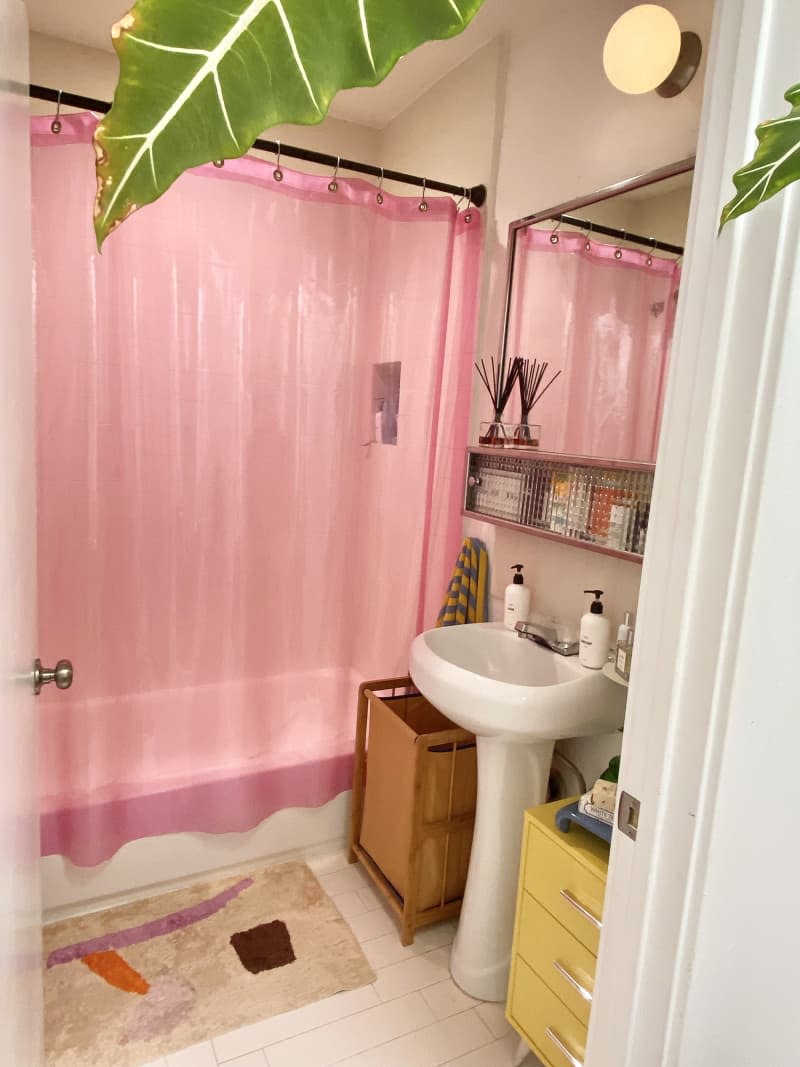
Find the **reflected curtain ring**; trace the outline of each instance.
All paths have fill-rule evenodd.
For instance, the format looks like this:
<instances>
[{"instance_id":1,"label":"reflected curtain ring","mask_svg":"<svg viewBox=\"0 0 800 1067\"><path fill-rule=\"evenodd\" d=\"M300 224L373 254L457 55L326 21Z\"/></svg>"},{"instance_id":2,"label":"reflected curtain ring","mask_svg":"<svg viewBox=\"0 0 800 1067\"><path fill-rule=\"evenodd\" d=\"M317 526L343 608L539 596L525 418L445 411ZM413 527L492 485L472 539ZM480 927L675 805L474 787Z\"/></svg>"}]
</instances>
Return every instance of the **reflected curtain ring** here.
<instances>
[{"instance_id":1,"label":"reflected curtain ring","mask_svg":"<svg viewBox=\"0 0 800 1067\"><path fill-rule=\"evenodd\" d=\"M384 197L382 191L382 187L384 180L384 169L381 165L380 171L381 171L376 194L376 201L378 205L382 205L384 201Z\"/></svg>"},{"instance_id":2,"label":"reflected curtain ring","mask_svg":"<svg viewBox=\"0 0 800 1067\"><path fill-rule=\"evenodd\" d=\"M557 232L562 222L561 218L558 218L557 222L550 235L549 240L551 244L556 245L559 243L559 237Z\"/></svg>"},{"instance_id":3,"label":"reflected curtain ring","mask_svg":"<svg viewBox=\"0 0 800 1067\"><path fill-rule=\"evenodd\" d=\"M332 178L328 184L328 190L334 193L338 191L338 180L337 182L338 171L340 164L340 156L337 155L337 160Z\"/></svg>"},{"instance_id":4,"label":"reflected curtain ring","mask_svg":"<svg viewBox=\"0 0 800 1067\"><path fill-rule=\"evenodd\" d=\"M426 199L426 185L427 179L423 177L422 192L422 197L420 202L418 206L418 210L423 213L427 212L429 207L428 203Z\"/></svg>"},{"instance_id":5,"label":"reflected curtain ring","mask_svg":"<svg viewBox=\"0 0 800 1067\"><path fill-rule=\"evenodd\" d=\"M60 111L61 105L62 91L60 88L58 92L56 114L51 124L51 132L58 135L62 129L62 124L60 118Z\"/></svg>"},{"instance_id":6,"label":"reflected curtain ring","mask_svg":"<svg viewBox=\"0 0 800 1067\"><path fill-rule=\"evenodd\" d=\"M273 172L273 177L275 181L280 182L282 181L284 176L280 164L281 146L281 142L277 139L276 166Z\"/></svg>"}]
</instances>

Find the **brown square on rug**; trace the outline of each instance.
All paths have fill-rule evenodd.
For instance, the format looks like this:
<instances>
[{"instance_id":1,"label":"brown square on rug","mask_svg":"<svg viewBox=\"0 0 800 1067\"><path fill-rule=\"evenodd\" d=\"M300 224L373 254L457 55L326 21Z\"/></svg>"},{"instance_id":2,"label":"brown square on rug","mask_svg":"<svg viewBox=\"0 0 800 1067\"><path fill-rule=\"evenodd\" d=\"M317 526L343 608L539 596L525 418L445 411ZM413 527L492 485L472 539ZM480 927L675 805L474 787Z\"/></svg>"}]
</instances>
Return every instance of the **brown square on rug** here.
<instances>
[{"instance_id":1,"label":"brown square on rug","mask_svg":"<svg viewBox=\"0 0 800 1067\"><path fill-rule=\"evenodd\" d=\"M276 920L270 923L262 924L252 929L235 934L231 938L231 943L244 967L251 973L256 974L292 963L296 960L287 926L282 921Z\"/></svg>"},{"instance_id":2,"label":"brown square on rug","mask_svg":"<svg viewBox=\"0 0 800 1067\"><path fill-rule=\"evenodd\" d=\"M308 867L300 863L289 863L195 886L45 927L45 1036L48 1067L139 1067L163 1056L234 1029L368 983L375 978L353 934Z\"/></svg>"}]
</instances>

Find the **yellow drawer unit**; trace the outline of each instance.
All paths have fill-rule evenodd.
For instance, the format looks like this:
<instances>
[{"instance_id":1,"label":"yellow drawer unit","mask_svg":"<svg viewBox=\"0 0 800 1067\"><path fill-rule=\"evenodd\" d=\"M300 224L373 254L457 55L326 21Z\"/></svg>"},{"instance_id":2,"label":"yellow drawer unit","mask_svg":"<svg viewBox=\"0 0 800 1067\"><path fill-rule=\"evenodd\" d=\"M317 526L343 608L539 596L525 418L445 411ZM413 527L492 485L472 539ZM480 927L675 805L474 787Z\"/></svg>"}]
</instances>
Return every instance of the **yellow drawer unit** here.
<instances>
[{"instance_id":1,"label":"yellow drawer unit","mask_svg":"<svg viewBox=\"0 0 800 1067\"><path fill-rule=\"evenodd\" d=\"M558 923L527 891L523 891L520 914L517 953L528 965L536 971L544 982L584 1025L588 1026L590 1008L593 995L596 957Z\"/></svg>"},{"instance_id":2,"label":"yellow drawer unit","mask_svg":"<svg viewBox=\"0 0 800 1067\"><path fill-rule=\"evenodd\" d=\"M513 964L512 981L513 990L509 1004L509 1012L521 1022L516 1027L543 1062L554 1067L575 1067L584 1061L587 1032L587 1025L581 1024L526 963L519 956Z\"/></svg>"},{"instance_id":3,"label":"yellow drawer unit","mask_svg":"<svg viewBox=\"0 0 800 1067\"><path fill-rule=\"evenodd\" d=\"M548 1067L582 1067L592 1000L608 860L608 845L575 824L566 835L555 827L555 814L567 801L561 801L529 810L525 815L515 931L507 1009L509 1021Z\"/></svg>"}]
</instances>

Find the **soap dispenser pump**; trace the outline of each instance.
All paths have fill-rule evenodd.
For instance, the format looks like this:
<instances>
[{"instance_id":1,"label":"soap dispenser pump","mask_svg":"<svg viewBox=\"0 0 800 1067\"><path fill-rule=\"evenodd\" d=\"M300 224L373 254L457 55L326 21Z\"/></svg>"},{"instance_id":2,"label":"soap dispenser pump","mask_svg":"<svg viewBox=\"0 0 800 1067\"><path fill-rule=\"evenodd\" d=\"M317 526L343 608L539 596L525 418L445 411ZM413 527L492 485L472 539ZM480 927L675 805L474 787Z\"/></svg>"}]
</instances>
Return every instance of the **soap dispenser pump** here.
<instances>
[{"instance_id":1,"label":"soap dispenser pump","mask_svg":"<svg viewBox=\"0 0 800 1067\"><path fill-rule=\"evenodd\" d=\"M607 660L609 655L611 626L609 620L603 615L602 590L584 590L585 593L591 593L595 596L588 612L581 617L579 645L579 661L585 667L593 669L601 669Z\"/></svg>"},{"instance_id":2,"label":"soap dispenser pump","mask_svg":"<svg viewBox=\"0 0 800 1067\"><path fill-rule=\"evenodd\" d=\"M504 625L511 630L515 629L516 621L528 621L530 610L531 596L529 588L524 585L524 579L522 574L523 564L512 565L511 569L516 572L510 584L506 586L504 602Z\"/></svg>"}]
</instances>

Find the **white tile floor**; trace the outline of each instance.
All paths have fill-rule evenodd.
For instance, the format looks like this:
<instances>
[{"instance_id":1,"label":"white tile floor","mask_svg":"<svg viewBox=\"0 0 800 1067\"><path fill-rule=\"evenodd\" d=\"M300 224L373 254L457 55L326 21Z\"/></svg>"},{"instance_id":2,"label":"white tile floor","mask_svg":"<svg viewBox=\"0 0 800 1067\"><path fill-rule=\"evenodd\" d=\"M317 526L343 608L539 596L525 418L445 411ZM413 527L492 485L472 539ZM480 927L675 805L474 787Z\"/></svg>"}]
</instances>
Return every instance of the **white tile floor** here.
<instances>
[{"instance_id":1,"label":"white tile floor","mask_svg":"<svg viewBox=\"0 0 800 1067\"><path fill-rule=\"evenodd\" d=\"M309 863L356 935L376 975L375 983L248 1026L160 1059L147 1067L346 1067L512 1067L519 1040L505 1020L502 1005L479 1002L463 993L449 978L448 960L456 924L446 923L420 931L411 947L401 947L394 922L386 912L379 896L359 867L350 866L342 852ZM532 1054L524 1062L524 1067L541 1067Z\"/></svg>"}]
</instances>

